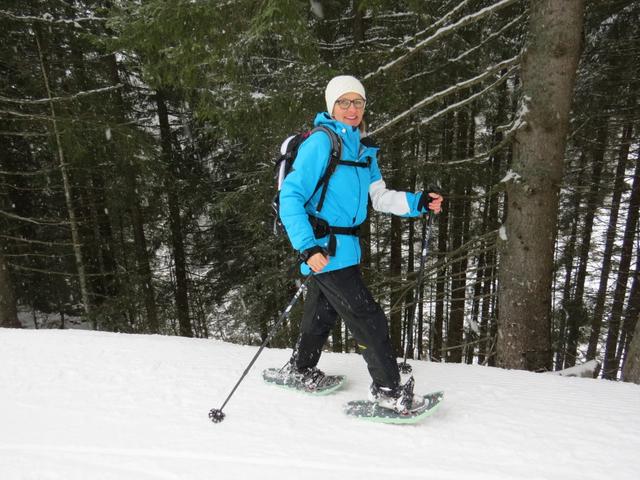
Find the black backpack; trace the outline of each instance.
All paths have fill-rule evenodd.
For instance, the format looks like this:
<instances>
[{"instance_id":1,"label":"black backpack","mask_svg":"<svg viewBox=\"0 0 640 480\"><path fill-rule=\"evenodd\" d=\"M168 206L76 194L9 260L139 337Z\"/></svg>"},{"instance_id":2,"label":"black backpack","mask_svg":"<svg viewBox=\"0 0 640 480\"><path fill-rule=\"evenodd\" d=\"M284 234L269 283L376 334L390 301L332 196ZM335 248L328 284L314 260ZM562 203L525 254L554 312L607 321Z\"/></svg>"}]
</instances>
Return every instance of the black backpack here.
<instances>
[{"instance_id":1,"label":"black backpack","mask_svg":"<svg viewBox=\"0 0 640 480\"><path fill-rule=\"evenodd\" d=\"M288 137L283 143L280 150L280 156L276 159L275 164L276 193L272 202L272 207L274 211L274 234L277 235L284 230L279 213L279 196L282 184L285 178L290 172L297 155L300 145L312 134L318 131L324 132L329 136L331 143L331 149L329 161L327 168L322 176L319 180L310 199L322 188L320 199L316 210L319 212L323 206L330 178L339 163L341 163L341 150L342 146L341 141L337 134L328 128L323 126L318 126L309 131L304 132Z\"/></svg>"}]
</instances>

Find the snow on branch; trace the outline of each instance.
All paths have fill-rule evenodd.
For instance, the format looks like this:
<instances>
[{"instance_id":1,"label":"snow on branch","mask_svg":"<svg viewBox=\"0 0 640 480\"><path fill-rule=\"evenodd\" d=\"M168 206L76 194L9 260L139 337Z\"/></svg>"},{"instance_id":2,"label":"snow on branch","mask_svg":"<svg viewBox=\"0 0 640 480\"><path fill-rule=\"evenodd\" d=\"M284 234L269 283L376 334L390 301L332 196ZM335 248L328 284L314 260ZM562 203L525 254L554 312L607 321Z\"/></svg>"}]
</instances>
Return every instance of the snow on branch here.
<instances>
[{"instance_id":1,"label":"snow on branch","mask_svg":"<svg viewBox=\"0 0 640 480\"><path fill-rule=\"evenodd\" d=\"M51 24L74 24L74 26L79 27L79 22L96 21L106 22L108 18L91 16L68 19L56 19L51 14L47 13L41 16L16 15L10 12L4 10L0 10L0 17L8 18L12 20L32 23L35 22L39 22Z\"/></svg>"},{"instance_id":2,"label":"snow on branch","mask_svg":"<svg viewBox=\"0 0 640 480\"><path fill-rule=\"evenodd\" d=\"M0 130L0 136L11 136L24 137L26 138L31 137L44 137L49 135L48 133L44 132L24 132ZM2 173L1 170L0 173Z\"/></svg>"},{"instance_id":3,"label":"snow on branch","mask_svg":"<svg viewBox=\"0 0 640 480\"><path fill-rule=\"evenodd\" d=\"M394 67L403 63L420 51L433 43L437 40L444 36L485 17L492 13L510 5L520 0L502 0L492 6L486 7L475 13L466 16L454 23L450 25L442 27L429 37L419 42L413 47L409 48L407 52L394 60L380 67L376 71L366 74L362 80L367 80L378 74L382 73Z\"/></svg>"},{"instance_id":4,"label":"snow on branch","mask_svg":"<svg viewBox=\"0 0 640 480\"><path fill-rule=\"evenodd\" d=\"M464 58L475 52L496 38L503 34L506 30L519 23L522 19L526 17L526 14L521 14L504 26L498 31L488 36L475 46L453 58L447 59L445 64L450 64L458 62ZM408 82L434 73L440 70L444 66L440 66L436 69L433 69L429 71L424 71L413 75L403 80L403 82Z\"/></svg>"},{"instance_id":5,"label":"snow on branch","mask_svg":"<svg viewBox=\"0 0 640 480\"><path fill-rule=\"evenodd\" d=\"M523 13L512 20L505 25L499 30L488 36L484 39L477 45L454 58L446 60L449 63L451 63L459 61L463 58L474 52L497 37L501 35L510 28L515 25L521 22L525 17L526 19L527 14Z\"/></svg>"},{"instance_id":6,"label":"snow on branch","mask_svg":"<svg viewBox=\"0 0 640 480\"><path fill-rule=\"evenodd\" d=\"M82 91L72 95L67 96L38 99L13 99L1 96L0 97L0 101L10 103L25 105L49 104L49 102L68 101L94 94L107 92L108 91L112 91L123 87L122 83L117 85L90 90Z\"/></svg>"},{"instance_id":7,"label":"snow on branch","mask_svg":"<svg viewBox=\"0 0 640 480\"><path fill-rule=\"evenodd\" d=\"M50 275L55 275L69 277L76 277L80 276L76 273L68 272L61 272L50 270L41 269L33 267L28 267L11 262L8 262L11 267L15 269L23 271L40 273ZM87 273L85 277L95 277L107 275L108 274L102 273Z\"/></svg>"},{"instance_id":8,"label":"snow on branch","mask_svg":"<svg viewBox=\"0 0 640 480\"><path fill-rule=\"evenodd\" d=\"M33 171L12 171L0 170L0 175L11 176L26 176L24 177L43 175L48 175L58 170L54 168L47 168L49 169L44 169Z\"/></svg>"},{"instance_id":9,"label":"snow on branch","mask_svg":"<svg viewBox=\"0 0 640 480\"><path fill-rule=\"evenodd\" d=\"M481 91L459 102L450 105L444 109L421 121L420 124L425 125L445 114L458 109L474 101L492 89L501 84L517 69L519 68L519 65L515 65L506 72L506 73L493 83Z\"/></svg>"},{"instance_id":10,"label":"snow on branch","mask_svg":"<svg viewBox=\"0 0 640 480\"><path fill-rule=\"evenodd\" d=\"M492 157L492 156L510 143L517 130L515 129L510 129L508 133L504 135L501 141L489 150L464 159L454 160L446 162L447 167L456 166L475 162L480 163L487 160ZM439 166L443 163L437 162L427 162L424 166Z\"/></svg>"},{"instance_id":11,"label":"snow on branch","mask_svg":"<svg viewBox=\"0 0 640 480\"><path fill-rule=\"evenodd\" d=\"M30 239L22 237L18 237L6 235L0 235L0 238L2 238L21 243L42 245L49 246L70 246L73 244L69 242L52 242Z\"/></svg>"},{"instance_id":12,"label":"snow on branch","mask_svg":"<svg viewBox=\"0 0 640 480\"><path fill-rule=\"evenodd\" d=\"M451 94L470 87L481 82L492 75L497 71L510 67L520 61L520 56L518 55L503 61L486 69L482 74L454 85L434 94L422 100L373 131L370 135L374 135L396 124L409 116L418 110L443 98Z\"/></svg>"},{"instance_id":13,"label":"snow on branch","mask_svg":"<svg viewBox=\"0 0 640 480\"><path fill-rule=\"evenodd\" d=\"M34 114L30 114L17 111L13 110L8 110L0 109L0 115L10 115L15 116L21 118L27 118L33 120L46 120L46 121L50 120L50 117L44 115Z\"/></svg>"},{"instance_id":14,"label":"snow on branch","mask_svg":"<svg viewBox=\"0 0 640 480\"><path fill-rule=\"evenodd\" d=\"M65 225L69 225L69 222L63 221L44 220L40 219L36 219L25 217L2 210L0 210L0 215L5 217L11 219L33 224L40 225L56 226Z\"/></svg>"},{"instance_id":15,"label":"snow on branch","mask_svg":"<svg viewBox=\"0 0 640 480\"><path fill-rule=\"evenodd\" d=\"M425 29L417 33L412 37L402 42L401 44L397 45L390 50L390 53L395 53L396 50L402 47L406 47L410 43L414 41L419 37L423 35L427 32L433 30L437 28L444 23L451 17L456 14L459 10L465 7L471 0L463 0L451 10L431 25Z\"/></svg>"}]
</instances>

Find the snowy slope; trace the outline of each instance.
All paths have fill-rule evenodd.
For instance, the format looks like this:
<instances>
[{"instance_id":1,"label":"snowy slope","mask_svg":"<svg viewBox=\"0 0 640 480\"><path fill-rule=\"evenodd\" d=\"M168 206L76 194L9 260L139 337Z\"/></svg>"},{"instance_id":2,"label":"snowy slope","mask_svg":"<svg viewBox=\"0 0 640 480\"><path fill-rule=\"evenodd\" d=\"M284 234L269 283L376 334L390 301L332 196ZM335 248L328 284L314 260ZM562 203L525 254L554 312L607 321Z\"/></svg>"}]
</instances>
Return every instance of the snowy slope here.
<instances>
[{"instance_id":1,"label":"snowy slope","mask_svg":"<svg viewBox=\"0 0 640 480\"><path fill-rule=\"evenodd\" d=\"M463 365L413 362L418 391L446 390L445 403L435 415L418 426L399 426L374 424L346 417L340 412L343 402L365 396L369 381L363 360L356 355L324 353L320 366L327 372L346 373L350 380L345 389L329 397L313 397L263 384L259 373L264 367L284 365L290 352L266 349L225 409L227 417L221 424L212 424L207 417L209 409L220 406L257 349L217 341L63 330L0 330L0 480L33 479L116 479L120 480L181 479L404 479L636 479L640 468L640 386L634 385Z\"/></svg>"}]
</instances>

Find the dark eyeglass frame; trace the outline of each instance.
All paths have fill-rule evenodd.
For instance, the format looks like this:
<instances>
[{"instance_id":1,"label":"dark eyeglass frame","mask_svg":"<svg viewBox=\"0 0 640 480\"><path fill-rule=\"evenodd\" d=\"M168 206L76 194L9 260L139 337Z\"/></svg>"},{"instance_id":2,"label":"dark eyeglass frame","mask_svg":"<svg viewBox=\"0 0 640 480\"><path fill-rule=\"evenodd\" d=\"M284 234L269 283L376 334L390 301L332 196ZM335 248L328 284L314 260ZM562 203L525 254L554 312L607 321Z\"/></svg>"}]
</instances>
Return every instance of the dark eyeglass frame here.
<instances>
[{"instance_id":1,"label":"dark eyeglass frame","mask_svg":"<svg viewBox=\"0 0 640 480\"><path fill-rule=\"evenodd\" d=\"M365 108L366 103L366 99L358 98L353 100L345 99L340 99L336 100L335 104L336 104L343 110L348 110L352 103L356 109L360 110Z\"/></svg>"}]
</instances>

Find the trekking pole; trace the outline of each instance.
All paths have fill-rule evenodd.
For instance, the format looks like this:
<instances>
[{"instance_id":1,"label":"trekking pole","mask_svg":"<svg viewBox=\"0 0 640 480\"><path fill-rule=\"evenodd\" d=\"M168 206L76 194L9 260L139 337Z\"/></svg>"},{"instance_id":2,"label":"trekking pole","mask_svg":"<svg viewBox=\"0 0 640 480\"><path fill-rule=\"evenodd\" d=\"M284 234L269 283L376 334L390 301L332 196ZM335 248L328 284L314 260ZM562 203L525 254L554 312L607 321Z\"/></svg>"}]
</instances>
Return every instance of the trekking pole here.
<instances>
[{"instance_id":1,"label":"trekking pole","mask_svg":"<svg viewBox=\"0 0 640 480\"><path fill-rule=\"evenodd\" d=\"M289 315L292 309L305 289L308 282L312 275L310 273L304 280L296 292L294 296L288 305L282 313L253 358L235 385L222 405L219 409L211 409L208 416L213 423L220 423L225 417L225 415L222 411L238 387L250 370L265 347L275 334L281 324Z\"/></svg>"},{"instance_id":2,"label":"trekking pole","mask_svg":"<svg viewBox=\"0 0 640 480\"><path fill-rule=\"evenodd\" d=\"M415 294L414 298L415 300L413 312L409 319L405 344L404 361L398 365L400 373L407 374L412 372L412 367L407 362L409 347L409 334L412 334L412 326L417 322L417 318L420 290L423 280L424 269L426 261L428 255L429 243L431 235L434 213L428 212L428 221L423 221L422 226L422 247Z\"/></svg>"}]
</instances>

